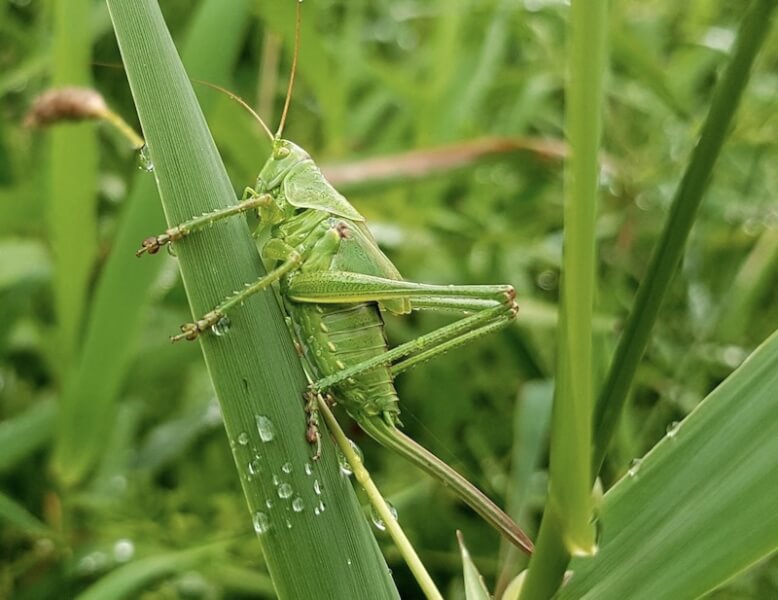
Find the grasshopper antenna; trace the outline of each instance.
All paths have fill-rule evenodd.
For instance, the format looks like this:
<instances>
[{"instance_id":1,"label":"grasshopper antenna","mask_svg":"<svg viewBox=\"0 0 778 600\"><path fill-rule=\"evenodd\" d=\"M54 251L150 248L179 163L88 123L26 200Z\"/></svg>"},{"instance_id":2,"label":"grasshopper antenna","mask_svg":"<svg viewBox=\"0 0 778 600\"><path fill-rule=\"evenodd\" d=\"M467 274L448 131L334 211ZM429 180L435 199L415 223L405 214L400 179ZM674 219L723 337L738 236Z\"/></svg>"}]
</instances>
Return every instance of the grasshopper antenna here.
<instances>
[{"instance_id":1,"label":"grasshopper antenna","mask_svg":"<svg viewBox=\"0 0 778 600\"><path fill-rule=\"evenodd\" d=\"M253 116L261 126L272 142L275 139L270 129L263 120L244 100L234 93L225 88L205 80L193 79L191 80L201 84L207 86L220 92L226 95L231 99L237 102Z\"/></svg>"},{"instance_id":2,"label":"grasshopper antenna","mask_svg":"<svg viewBox=\"0 0 778 600\"><path fill-rule=\"evenodd\" d=\"M300 46L301 14L301 10L302 0L297 0L296 13L295 38L295 44L291 71L284 107L280 121L279 127L276 133L276 138L280 138L283 131L291 100L291 96L293 88L296 72Z\"/></svg>"}]
</instances>

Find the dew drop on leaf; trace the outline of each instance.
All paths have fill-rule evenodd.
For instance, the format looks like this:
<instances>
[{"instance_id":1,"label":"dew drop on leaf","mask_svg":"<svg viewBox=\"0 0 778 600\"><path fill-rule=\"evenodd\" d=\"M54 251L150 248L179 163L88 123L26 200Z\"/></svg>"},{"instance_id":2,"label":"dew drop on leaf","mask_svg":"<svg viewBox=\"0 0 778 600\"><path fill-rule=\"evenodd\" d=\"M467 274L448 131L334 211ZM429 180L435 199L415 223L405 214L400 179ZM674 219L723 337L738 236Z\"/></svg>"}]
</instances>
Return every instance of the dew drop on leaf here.
<instances>
[{"instance_id":1,"label":"dew drop on leaf","mask_svg":"<svg viewBox=\"0 0 778 600\"><path fill-rule=\"evenodd\" d=\"M154 164L153 164L148 146L145 143L139 150L139 169L148 172L152 172L154 169Z\"/></svg>"},{"instance_id":2,"label":"dew drop on leaf","mask_svg":"<svg viewBox=\"0 0 778 600\"><path fill-rule=\"evenodd\" d=\"M287 499L293 494L293 490L292 486L288 483L284 482L279 485L277 491L278 496L283 499Z\"/></svg>"},{"instance_id":3,"label":"dew drop on leaf","mask_svg":"<svg viewBox=\"0 0 778 600\"><path fill-rule=\"evenodd\" d=\"M270 522L268 516L264 513L260 511L256 511L253 516L253 525L256 533L261 534L265 533L270 527Z\"/></svg>"},{"instance_id":4,"label":"dew drop on leaf","mask_svg":"<svg viewBox=\"0 0 778 600\"><path fill-rule=\"evenodd\" d=\"M211 331L217 336L223 336L227 334L231 326L231 322L229 318L223 315L216 323L211 326Z\"/></svg>"},{"instance_id":5,"label":"dew drop on leaf","mask_svg":"<svg viewBox=\"0 0 778 600\"><path fill-rule=\"evenodd\" d=\"M271 420L267 417L263 415L258 415L256 418L257 429L261 440L265 443L272 441L275 435L275 429Z\"/></svg>"}]
</instances>

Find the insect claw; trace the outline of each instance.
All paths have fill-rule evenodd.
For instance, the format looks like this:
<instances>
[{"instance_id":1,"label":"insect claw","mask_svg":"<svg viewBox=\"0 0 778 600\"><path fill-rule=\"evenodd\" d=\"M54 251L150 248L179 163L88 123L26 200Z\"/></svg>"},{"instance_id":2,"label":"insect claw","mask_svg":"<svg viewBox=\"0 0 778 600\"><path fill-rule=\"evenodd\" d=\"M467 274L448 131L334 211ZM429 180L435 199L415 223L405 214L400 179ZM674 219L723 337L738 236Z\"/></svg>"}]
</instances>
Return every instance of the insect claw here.
<instances>
[{"instance_id":1,"label":"insect claw","mask_svg":"<svg viewBox=\"0 0 778 600\"><path fill-rule=\"evenodd\" d=\"M182 333L170 337L171 342L174 343L182 340L193 341L198 337L202 330L198 323L185 323L180 328Z\"/></svg>"},{"instance_id":2,"label":"insect claw","mask_svg":"<svg viewBox=\"0 0 778 600\"><path fill-rule=\"evenodd\" d=\"M157 236L152 236L143 240L142 244L140 249L135 252L136 257L140 257L144 253L151 255L156 254L159 250L161 246Z\"/></svg>"}]
</instances>

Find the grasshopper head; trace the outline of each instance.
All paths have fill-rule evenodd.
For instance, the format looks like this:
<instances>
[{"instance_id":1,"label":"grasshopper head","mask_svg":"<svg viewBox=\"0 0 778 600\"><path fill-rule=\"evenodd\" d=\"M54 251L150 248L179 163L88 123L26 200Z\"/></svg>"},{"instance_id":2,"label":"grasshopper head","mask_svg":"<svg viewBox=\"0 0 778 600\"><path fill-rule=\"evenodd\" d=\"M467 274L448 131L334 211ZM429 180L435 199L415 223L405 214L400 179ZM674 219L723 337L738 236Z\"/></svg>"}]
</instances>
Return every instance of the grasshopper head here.
<instances>
[{"instance_id":1,"label":"grasshopper head","mask_svg":"<svg viewBox=\"0 0 778 600\"><path fill-rule=\"evenodd\" d=\"M256 190L260 192L269 192L278 187L283 179L292 167L305 160L310 159L309 154L299 146L285 139L277 138L273 142L273 146L271 156L267 161L260 172L256 184Z\"/></svg>"}]
</instances>

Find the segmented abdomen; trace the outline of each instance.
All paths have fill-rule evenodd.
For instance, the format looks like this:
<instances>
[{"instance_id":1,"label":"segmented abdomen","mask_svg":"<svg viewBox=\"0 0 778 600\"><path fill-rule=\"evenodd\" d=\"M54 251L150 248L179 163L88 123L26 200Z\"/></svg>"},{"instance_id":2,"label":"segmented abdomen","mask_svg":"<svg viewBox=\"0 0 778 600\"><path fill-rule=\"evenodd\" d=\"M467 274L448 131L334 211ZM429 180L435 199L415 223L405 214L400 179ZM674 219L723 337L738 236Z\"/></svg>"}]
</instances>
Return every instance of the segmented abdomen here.
<instances>
[{"instance_id":1,"label":"segmented abdomen","mask_svg":"<svg viewBox=\"0 0 778 600\"><path fill-rule=\"evenodd\" d=\"M325 377L386 352L387 346L382 317L375 303L344 304L327 305L295 303L291 310L294 320L298 323L308 359L318 372L318 376ZM333 394L349 413L370 416L380 416L394 425L398 413L397 398L389 366L381 366L356 376L333 387Z\"/></svg>"}]
</instances>

